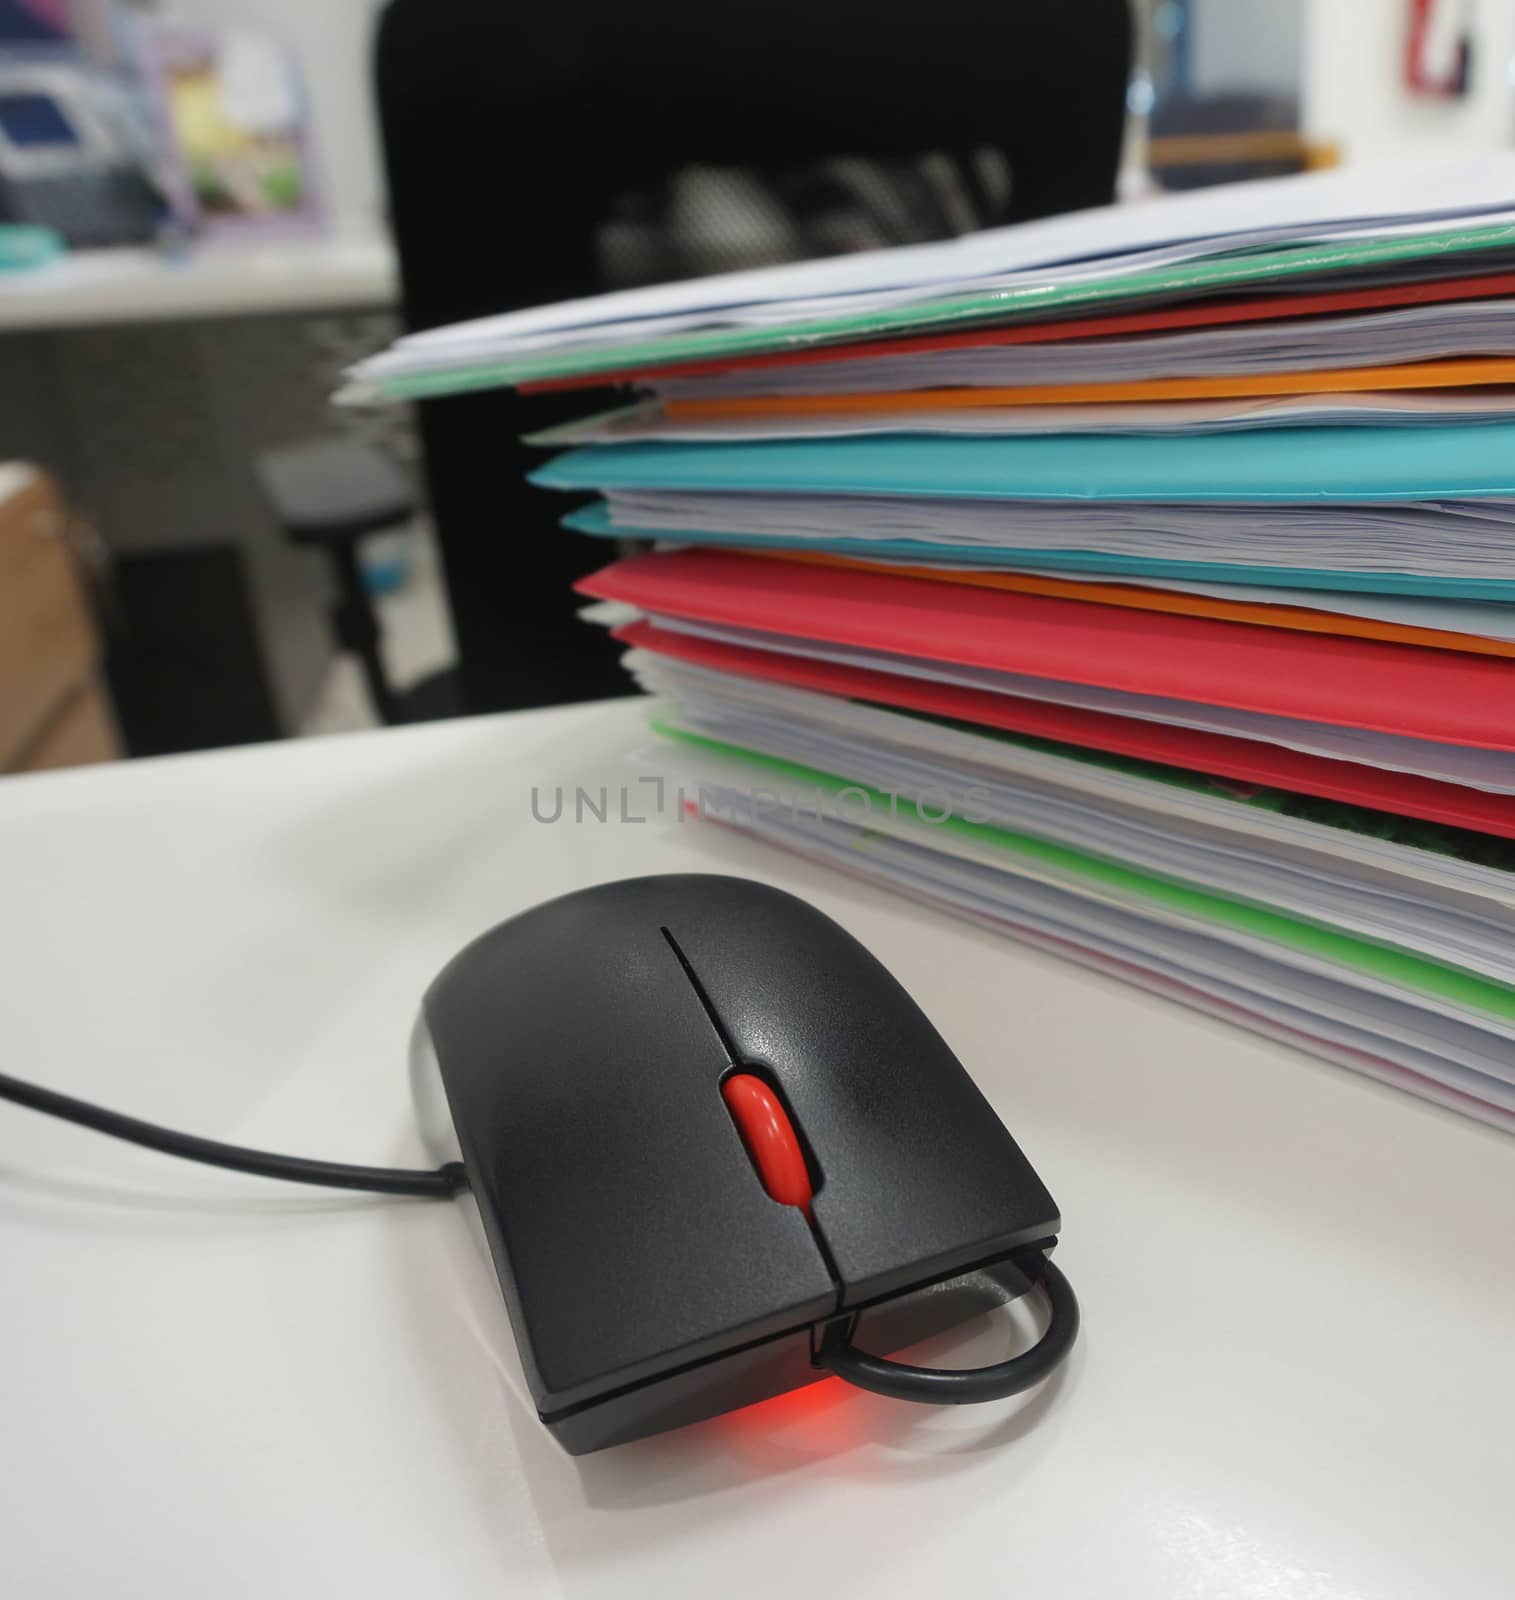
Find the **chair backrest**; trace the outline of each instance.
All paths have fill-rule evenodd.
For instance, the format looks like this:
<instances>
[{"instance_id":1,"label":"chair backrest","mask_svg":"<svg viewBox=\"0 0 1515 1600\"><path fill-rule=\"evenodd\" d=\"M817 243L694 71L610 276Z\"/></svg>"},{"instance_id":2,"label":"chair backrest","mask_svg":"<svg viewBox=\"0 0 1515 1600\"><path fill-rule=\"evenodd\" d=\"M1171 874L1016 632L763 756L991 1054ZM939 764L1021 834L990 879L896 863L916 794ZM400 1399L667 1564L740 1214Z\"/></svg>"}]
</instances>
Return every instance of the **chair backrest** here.
<instances>
[{"instance_id":1,"label":"chair backrest","mask_svg":"<svg viewBox=\"0 0 1515 1600\"><path fill-rule=\"evenodd\" d=\"M693 163L779 168L836 155L886 157L995 148L1011 168L1010 217L1029 218L1110 201L1117 173L1131 45L1128 0L591 0L541 5L525 0L390 0L377 36L377 87L408 327L414 329L597 291L596 232L618 195ZM612 647L576 622L570 585L605 553L555 530L562 506L522 481L530 455L515 442L522 431L585 410L583 396L525 402L503 392L430 401L420 409L427 473L458 638L464 698L472 710L539 704L624 692Z\"/></svg>"}]
</instances>

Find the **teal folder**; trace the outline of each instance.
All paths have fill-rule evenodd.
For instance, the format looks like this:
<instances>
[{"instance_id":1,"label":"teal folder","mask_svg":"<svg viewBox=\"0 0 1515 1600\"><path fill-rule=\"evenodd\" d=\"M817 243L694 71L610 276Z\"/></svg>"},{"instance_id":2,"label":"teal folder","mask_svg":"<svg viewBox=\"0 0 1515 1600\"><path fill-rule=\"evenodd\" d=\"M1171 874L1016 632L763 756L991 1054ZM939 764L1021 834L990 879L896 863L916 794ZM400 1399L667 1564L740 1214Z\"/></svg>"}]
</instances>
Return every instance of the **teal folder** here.
<instances>
[{"instance_id":1,"label":"teal folder","mask_svg":"<svg viewBox=\"0 0 1515 1600\"><path fill-rule=\"evenodd\" d=\"M1515 422L1425 427L1284 429L1198 435L1126 436L868 436L743 442L655 442L592 446L559 455L530 476L540 486L572 490L626 489L953 497L1032 500L1323 504L1515 497Z\"/></svg>"}]
</instances>

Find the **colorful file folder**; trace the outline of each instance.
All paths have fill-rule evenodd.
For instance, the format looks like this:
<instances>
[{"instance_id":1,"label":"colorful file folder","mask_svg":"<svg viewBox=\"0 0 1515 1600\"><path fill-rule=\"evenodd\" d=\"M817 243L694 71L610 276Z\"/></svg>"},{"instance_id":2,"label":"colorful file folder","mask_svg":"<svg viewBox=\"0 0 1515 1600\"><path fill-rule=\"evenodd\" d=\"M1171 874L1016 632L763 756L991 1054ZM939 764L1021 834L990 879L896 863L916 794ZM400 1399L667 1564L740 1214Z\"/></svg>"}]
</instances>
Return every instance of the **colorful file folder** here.
<instances>
[{"instance_id":1,"label":"colorful file folder","mask_svg":"<svg viewBox=\"0 0 1515 1600\"><path fill-rule=\"evenodd\" d=\"M594 498L565 516L569 530L658 548L617 560L579 585L608 615L664 742L648 757L695 814L1263 1032L1500 1127L1515 1130L1515 209L1515 154L1398 176L1334 174L1166 199L908 251L779 268L517 312L407 338L354 374L358 394L399 398L510 383L531 389L634 385L639 405L552 432L536 484Z\"/></svg>"},{"instance_id":2,"label":"colorful file folder","mask_svg":"<svg viewBox=\"0 0 1515 1600\"><path fill-rule=\"evenodd\" d=\"M1206 618L1145 614L1038 596L927 584L899 576L756 560L722 552L692 551L627 558L581 582L581 593L629 603L654 616L673 616L782 636L1169 699L1385 733L1407 738L1515 753L1515 674L1503 661L1452 652L1428 652L1385 642L1286 633Z\"/></svg>"}]
</instances>

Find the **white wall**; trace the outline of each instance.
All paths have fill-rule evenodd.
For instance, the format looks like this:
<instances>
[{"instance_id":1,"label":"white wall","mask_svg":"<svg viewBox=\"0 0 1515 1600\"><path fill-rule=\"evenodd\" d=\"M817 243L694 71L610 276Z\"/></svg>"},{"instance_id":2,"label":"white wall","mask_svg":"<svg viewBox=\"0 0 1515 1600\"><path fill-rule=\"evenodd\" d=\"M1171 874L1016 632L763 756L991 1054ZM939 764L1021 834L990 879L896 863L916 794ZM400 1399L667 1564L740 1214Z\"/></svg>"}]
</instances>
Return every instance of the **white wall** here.
<instances>
[{"instance_id":1,"label":"white wall","mask_svg":"<svg viewBox=\"0 0 1515 1600\"><path fill-rule=\"evenodd\" d=\"M1191 78L1194 91L1202 95L1242 89L1296 95L1300 83L1304 0L1192 0Z\"/></svg>"},{"instance_id":2,"label":"white wall","mask_svg":"<svg viewBox=\"0 0 1515 1600\"><path fill-rule=\"evenodd\" d=\"M163 15L219 25L245 23L266 27L291 42L299 54L314 113L314 131L328 212L338 225L372 225L383 213L383 182L371 83L372 30L384 0L163 0L157 10Z\"/></svg>"},{"instance_id":3,"label":"white wall","mask_svg":"<svg viewBox=\"0 0 1515 1600\"><path fill-rule=\"evenodd\" d=\"M1407 7L1401 0L1308 0L1304 34L1303 127L1308 138L1337 143L1346 162L1377 165L1405 158L1446 156L1511 146L1515 127L1515 90L1511 84L1511 65L1515 55L1515 0L1473 0L1474 50L1472 92L1458 100L1411 95L1404 87L1403 61Z\"/></svg>"}]
</instances>

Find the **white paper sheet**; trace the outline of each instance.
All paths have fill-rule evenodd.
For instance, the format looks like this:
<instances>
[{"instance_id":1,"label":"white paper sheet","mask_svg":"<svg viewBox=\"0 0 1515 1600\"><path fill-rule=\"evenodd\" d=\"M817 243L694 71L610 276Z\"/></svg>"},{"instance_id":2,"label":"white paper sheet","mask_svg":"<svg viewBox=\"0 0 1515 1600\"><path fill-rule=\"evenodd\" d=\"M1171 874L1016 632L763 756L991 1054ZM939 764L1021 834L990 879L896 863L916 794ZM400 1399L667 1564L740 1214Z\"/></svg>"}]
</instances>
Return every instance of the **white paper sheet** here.
<instances>
[{"instance_id":1,"label":"white paper sheet","mask_svg":"<svg viewBox=\"0 0 1515 1600\"><path fill-rule=\"evenodd\" d=\"M1494 793L1515 793L1515 755L1225 708L1212 705L1130 693L827 644L759 631L692 622L653 614L650 619L661 628L751 648L961 686L1248 739L1325 757L1431 777Z\"/></svg>"},{"instance_id":2,"label":"white paper sheet","mask_svg":"<svg viewBox=\"0 0 1515 1600\"><path fill-rule=\"evenodd\" d=\"M1157 781L1133 763L1091 752L1089 760L1048 750L1038 741L961 725L767 680L722 671L636 648L625 656L625 665L646 689L681 707L719 714L741 712L784 726L793 721L818 730L908 750L947 766L980 766L1015 782L1043 785L1142 810L1153 817L1222 828L1256 843L1279 848L1321 867L1311 852L1325 851L1327 870L1347 862L1363 881L1409 882L1408 892L1417 903L1431 901L1478 918L1493 904L1498 927L1515 911L1515 871L1370 832L1363 832L1240 802L1230 789L1219 795L1202 788ZM1418 826L1407 822L1406 831L1419 836Z\"/></svg>"},{"instance_id":3,"label":"white paper sheet","mask_svg":"<svg viewBox=\"0 0 1515 1600\"><path fill-rule=\"evenodd\" d=\"M1097 782L1067 768L1107 770L1069 760L1031 776L1016 746L883 711L812 695L810 707L791 700L776 709L764 708L718 685L687 687L671 676L642 670L644 685L671 696L663 720L695 733L853 780L900 799L928 796L938 812L951 803L957 814L1295 915L1515 985L1515 917L1509 873L1474 862L1459 862L1478 889L1449 889L1413 869L1434 852L1379 839L1376 863L1365 863L1353 848L1354 832L1125 773L1122 793L1094 793ZM960 835L943 833L941 847L980 856ZM939 730L953 736L947 743L931 736Z\"/></svg>"},{"instance_id":4,"label":"white paper sheet","mask_svg":"<svg viewBox=\"0 0 1515 1600\"><path fill-rule=\"evenodd\" d=\"M1029 501L907 496L610 489L604 496L613 525L633 537L686 536L696 544L701 534L799 540L867 556L870 546L901 539L931 546L950 559L988 550L1052 550L1258 568L1281 567L1345 573L1395 573L1437 579L1515 580L1515 501L1493 499L1316 505L1167 503L1109 500Z\"/></svg>"},{"instance_id":5,"label":"white paper sheet","mask_svg":"<svg viewBox=\"0 0 1515 1600\"><path fill-rule=\"evenodd\" d=\"M998 345L861 357L838 356L834 361L739 369L728 373L652 380L651 387L663 399L694 400L740 397L872 393L958 387L1077 384L1196 377L1252 375L1410 363L1449 358L1505 358L1515 355L1515 301L1507 299L1405 307L1330 317L1298 318L1175 331L1019 345Z\"/></svg>"},{"instance_id":6,"label":"white paper sheet","mask_svg":"<svg viewBox=\"0 0 1515 1600\"><path fill-rule=\"evenodd\" d=\"M1241 949L1200 932L1166 926L1161 919L1087 900L1067 890L980 866L961 864L931 846L837 821L743 812L741 786L722 790L721 780L741 782L741 771L729 764L658 752L646 759L662 771L675 759L677 781L727 802L721 823L836 868L1172 998L1265 1033L1492 1124L1515 1131L1515 1112L1506 1075L1499 1075L1508 1048L1500 1036L1440 1017L1416 1004L1367 989L1337 974L1305 970L1262 951Z\"/></svg>"},{"instance_id":7,"label":"white paper sheet","mask_svg":"<svg viewBox=\"0 0 1515 1600\"><path fill-rule=\"evenodd\" d=\"M369 378L576 344L601 343L719 323L750 325L939 297L1021 281L1064 282L1092 274L1186 260L1203 254L1361 235L1402 236L1439 229L1453 218L1493 224L1515 219L1515 155L1502 153L1454 161L1404 165L1378 170L1349 169L1225 186L1144 203L1096 209L930 244L861 253L648 287L511 312L409 336L359 371Z\"/></svg>"}]
</instances>

